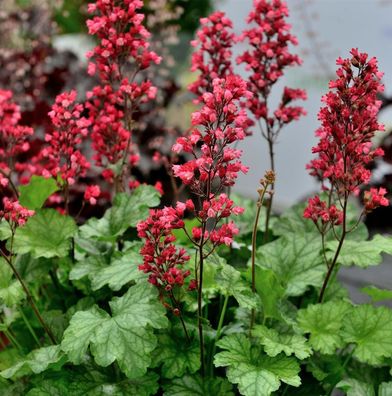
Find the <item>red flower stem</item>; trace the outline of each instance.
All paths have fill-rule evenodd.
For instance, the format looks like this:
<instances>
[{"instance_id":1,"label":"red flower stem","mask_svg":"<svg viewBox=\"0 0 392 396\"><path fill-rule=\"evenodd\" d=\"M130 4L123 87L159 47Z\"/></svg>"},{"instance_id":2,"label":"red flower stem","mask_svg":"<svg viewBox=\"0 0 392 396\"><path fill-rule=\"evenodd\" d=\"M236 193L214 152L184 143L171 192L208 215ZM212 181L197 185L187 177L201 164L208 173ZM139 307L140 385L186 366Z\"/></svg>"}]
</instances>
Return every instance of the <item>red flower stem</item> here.
<instances>
[{"instance_id":1,"label":"red flower stem","mask_svg":"<svg viewBox=\"0 0 392 396\"><path fill-rule=\"evenodd\" d=\"M204 342L203 329L202 306L202 299L203 277L204 254L203 252L204 240L204 236L206 229L206 224L203 220L202 229L202 235L199 246L199 266L198 289L198 327L200 350L201 376L204 377L205 372L204 355Z\"/></svg>"},{"instance_id":2,"label":"red flower stem","mask_svg":"<svg viewBox=\"0 0 392 396\"><path fill-rule=\"evenodd\" d=\"M189 334L187 330L186 325L183 319L183 317L181 311L179 307L179 304L174 295L173 291L171 291L169 295L171 300L172 300L173 305L177 308L179 312L179 316L178 316L181 322L182 326L184 330L185 335L187 339L188 343L190 343L190 339Z\"/></svg>"},{"instance_id":3,"label":"red flower stem","mask_svg":"<svg viewBox=\"0 0 392 396\"><path fill-rule=\"evenodd\" d=\"M17 199L19 197L19 193L15 185L12 180L10 175L7 175L1 168L0 170L0 174L7 178L9 183L9 185L11 188Z\"/></svg>"},{"instance_id":4,"label":"red flower stem","mask_svg":"<svg viewBox=\"0 0 392 396\"><path fill-rule=\"evenodd\" d=\"M346 234L347 234L346 229L346 218L347 206L348 196L346 192L343 207L343 213L342 234L339 243L332 262L330 266L329 267L328 271L323 283L318 300L318 303L322 303L326 289L327 287L332 274L333 274L341 249L343 245Z\"/></svg>"}]
</instances>

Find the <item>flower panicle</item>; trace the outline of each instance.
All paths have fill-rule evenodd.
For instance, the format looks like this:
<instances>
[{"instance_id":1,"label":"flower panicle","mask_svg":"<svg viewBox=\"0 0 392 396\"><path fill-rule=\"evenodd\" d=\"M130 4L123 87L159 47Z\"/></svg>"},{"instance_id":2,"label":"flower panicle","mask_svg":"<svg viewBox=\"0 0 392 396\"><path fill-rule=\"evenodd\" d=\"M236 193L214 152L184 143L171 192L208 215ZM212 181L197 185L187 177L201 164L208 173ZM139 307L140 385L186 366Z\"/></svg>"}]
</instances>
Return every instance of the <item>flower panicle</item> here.
<instances>
[{"instance_id":1,"label":"flower panicle","mask_svg":"<svg viewBox=\"0 0 392 396\"><path fill-rule=\"evenodd\" d=\"M320 109L318 116L322 126L315 132L320 142L312 149L316 157L307 166L311 174L322 181L323 189L336 195L341 208L323 201L317 196L309 200L308 206L305 210L304 216L316 222L320 219L321 223L341 224L341 211L348 197L353 194L358 195L360 191L360 186L369 182L372 177L368 165L377 158L383 156L382 148L372 149L372 139L377 131L384 131L384 126L378 122L377 116L381 103L377 96L384 89L381 81L382 73L378 70L377 58L369 58L368 54L359 52L355 47L350 51L351 57L345 59L337 58L338 69L336 73L337 78L329 83L330 91L321 99L325 106ZM379 206L389 206L385 188L373 189L364 193L364 209L367 214Z\"/></svg>"}]
</instances>

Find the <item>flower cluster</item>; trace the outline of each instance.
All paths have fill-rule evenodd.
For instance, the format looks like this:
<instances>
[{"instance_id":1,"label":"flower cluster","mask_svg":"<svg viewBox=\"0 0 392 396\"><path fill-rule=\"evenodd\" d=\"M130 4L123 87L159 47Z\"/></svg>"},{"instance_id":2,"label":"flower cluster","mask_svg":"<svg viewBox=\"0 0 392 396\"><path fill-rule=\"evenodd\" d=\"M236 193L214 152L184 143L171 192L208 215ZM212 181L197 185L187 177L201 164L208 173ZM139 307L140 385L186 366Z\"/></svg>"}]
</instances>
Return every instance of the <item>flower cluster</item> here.
<instances>
[{"instance_id":1,"label":"flower cluster","mask_svg":"<svg viewBox=\"0 0 392 396\"><path fill-rule=\"evenodd\" d=\"M212 243L212 250L217 246L222 244L231 245L233 237L238 231L233 222L229 222L217 228L219 222L233 214L241 214L243 209L233 206L233 202L221 191L226 187L233 186L240 172L246 173L248 168L241 163L240 159L242 151L229 146L232 144L245 138L247 129L251 124L244 110L240 108L242 98L249 98L252 94L247 89L247 84L239 76L231 75L224 79L215 78L212 82L212 92L205 92L200 99L203 104L202 110L192 113L192 122L193 128L190 135L178 138L172 149L175 153L190 153L193 158L181 165L173 165L173 173L201 199L201 207L197 209L189 207L195 214L201 225L192 230L193 242L197 245L204 246L208 241ZM212 230L208 231L206 227L208 221L212 226Z\"/></svg>"},{"instance_id":2,"label":"flower cluster","mask_svg":"<svg viewBox=\"0 0 392 396\"><path fill-rule=\"evenodd\" d=\"M224 79L214 79L212 85L212 92L204 93L201 98L203 105L202 110L192 113L192 123L194 127L190 135L178 138L172 149L177 153L183 152L192 154L193 158L184 164L173 166L174 175L180 178L182 182L190 186L193 192L201 196L205 195L205 186L214 180L219 182L218 190L234 184L239 172L247 173L248 168L243 165L239 159L242 152L229 146L231 144L244 138L250 123L245 111L239 108L239 103L242 98L248 98L252 95L247 89L246 83L238 76L232 75ZM198 153L197 147L201 147ZM206 199L210 198L208 193ZM196 127L201 126L202 130Z\"/></svg>"},{"instance_id":3,"label":"flower cluster","mask_svg":"<svg viewBox=\"0 0 392 396\"><path fill-rule=\"evenodd\" d=\"M122 80L123 72L122 68L129 59L132 59L136 65L137 69L144 69L150 66L151 63L159 64L161 60L157 54L147 48L150 46L147 40L150 36L150 34L143 25L144 15L137 11L143 7L143 1L139 0L125 0L121 2L113 0L98 0L94 3L90 3L88 7L89 13L96 14L93 18L87 21L88 33L97 37L100 41L99 45L95 47L93 51L88 54L88 58L93 58L94 62L89 63L89 73L94 75L97 70L102 81L108 83L118 80Z\"/></svg>"},{"instance_id":4,"label":"flower cluster","mask_svg":"<svg viewBox=\"0 0 392 396\"><path fill-rule=\"evenodd\" d=\"M326 202L322 201L318 195L314 197L309 199L307 207L304 212L304 217L312 220L321 231L325 231L330 225L338 225L342 224L343 218L343 212L334 205L333 204L328 207ZM321 219L321 224L319 223Z\"/></svg>"},{"instance_id":5,"label":"flower cluster","mask_svg":"<svg viewBox=\"0 0 392 396\"><path fill-rule=\"evenodd\" d=\"M154 285L159 289L162 301L166 295L170 298L172 304L175 304L174 308L178 308L174 302L175 298L173 292L174 287L182 287L186 278L190 275L190 271L182 268L188 262L190 258L184 248L177 249L173 243L176 239L172 232L173 230L184 228L185 225L183 220L186 204L179 203L176 208L168 207L161 209L150 211L150 216L144 221L139 222L137 226L138 236L146 241L140 252L145 260L138 268L145 273L149 274L149 282ZM196 282L191 282L190 289L194 288ZM167 307L172 307L166 302L164 302Z\"/></svg>"},{"instance_id":6,"label":"flower cluster","mask_svg":"<svg viewBox=\"0 0 392 396\"><path fill-rule=\"evenodd\" d=\"M94 15L87 23L89 34L96 36L99 40L99 44L87 55L90 60L88 71L91 75L98 73L100 84L87 94L89 101L88 106L90 119L93 124L92 138L95 154L94 158L98 166L104 167L103 176L107 181L115 183L117 189L124 189L124 174L127 168L135 165L139 159L136 146L132 140L132 132L135 127L133 116L142 104L155 98L157 90L150 81L135 81L139 72L149 67L152 63L159 64L161 59L157 54L149 49L148 39L150 34L143 25L144 15L137 11L144 5L141 0L126 0L119 2L112 0L99 0L88 7L89 12ZM117 167L117 172L112 170Z\"/></svg>"},{"instance_id":7,"label":"flower cluster","mask_svg":"<svg viewBox=\"0 0 392 396\"><path fill-rule=\"evenodd\" d=\"M35 214L35 212L24 207L20 204L18 200L12 200L4 196L3 201L3 210L0 211L0 219L5 219L10 225L12 231L14 231L17 226L22 226L26 223L27 219Z\"/></svg>"},{"instance_id":8,"label":"flower cluster","mask_svg":"<svg viewBox=\"0 0 392 396\"><path fill-rule=\"evenodd\" d=\"M121 160L126 149L132 133L123 126L124 111L118 107L119 97L119 93L114 91L110 85L104 86L96 86L92 91L87 93L88 102L86 103L86 107L89 111L89 118L92 122L92 129L91 136L94 153L93 158L98 166L106 168L101 174L109 182L113 181L114 172L108 167L112 164L116 164Z\"/></svg>"},{"instance_id":9,"label":"flower cluster","mask_svg":"<svg viewBox=\"0 0 392 396\"><path fill-rule=\"evenodd\" d=\"M365 212L368 213L381 206L388 206L389 204L389 200L384 196L388 193L386 189L381 187L382 188L376 189L378 188L372 188L368 191L366 191L365 190L363 199Z\"/></svg>"},{"instance_id":10,"label":"flower cluster","mask_svg":"<svg viewBox=\"0 0 392 396\"><path fill-rule=\"evenodd\" d=\"M197 38L191 42L191 46L198 48L192 55L192 64L191 71L197 71L200 73L196 81L189 86L189 90L195 94L199 98L203 93L212 91L212 81L216 78L224 78L229 75L233 74L232 64L231 63L232 53L231 48L234 42L235 37L232 31L233 25L231 20L225 16L224 12L216 11L207 18L200 18L201 29L197 32Z\"/></svg>"},{"instance_id":11,"label":"flower cluster","mask_svg":"<svg viewBox=\"0 0 392 396\"><path fill-rule=\"evenodd\" d=\"M350 194L358 194L360 185L369 182L371 175L368 164L376 158L383 155L382 149L372 149L372 139L376 132L385 129L377 120L377 114L381 104L376 95L384 90L380 80L383 74L379 72L376 58L368 59L367 53L361 53L356 49L351 49L351 58L344 59L338 58L337 63L339 67L337 71L337 79L329 84L331 90L321 100L326 104L320 111L318 117L321 122L321 126L316 132L320 142L312 149L317 156L308 166L311 174L319 178L323 183L324 188L336 193L340 202L344 203ZM389 202L384 198L385 189L373 189L365 195L365 211L369 211L381 205L385 207ZM312 218L318 215L311 204L306 211L307 215Z\"/></svg>"},{"instance_id":12,"label":"flower cluster","mask_svg":"<svg viewBox=\"0 0 392 396\"><path fill-rule=\"evenodd\" d=\"M55 102L49 115L53 125L53 130L45 135L45 140L49 145L42 150L41 155L47 162L42 175L49 177L53 175L56 179L59 175L68 186L74 184L77 178L85 175L86 171L90 168L90 164L80 150L83 140L87 137L90 121L82 115L84 108L82 104L76 103L77 91L69 91L61 94L57 96Z\"/></svg>"},{"instance_id":13,"label":"flower cluster","mask_svg":"<svg viewBox=\"0 0 392 396\"><path fill-rule=\"evenodd\" d=\"M32 127L20 126L19 124L21 117L20 108L12 100L13 95L11 91L0 90L0 186L7 187L12 176L11 173L16 170L21 172L25 166L17 161L17 156L29 150L30 146L28 139L33 133Z\"/></svg>"},{"instance_id":14,"label":"flower cluster","mask_svg":"<svg viewBox=\"0 0 392 396\"><path fill-rule=\"evenodd\" d=\"M287 5L281 0L254 0L254 6L247 19L247 23L255 25L249 29L245 30L239 38L240 41L247 41L251 47L236 59L238 64L244 63L247 70L251 72L249 79L249 87L254 95L248 101L247 106L258 120L262 119L266 122L267 132L265 137L269 140L274 140L275 136L283 125L291 122L306 114L302 106L291 106L293 101L299 99L306 99L306 91L299 89L284 88L281 101L278 108L272 114L267 103L272 87L283 75L285 68L301 64L301 59L296 55L290 53L289 44L297 45L297 38L290 33L291 26L285 20L288 15Z\"/></svg>"},{"instance_id":15,"label":"flower cluster","mask_svg":"<svg viewBox=\"0 0 392 396\"><path fill-rule=\"evenodd\" d=\"M90 203L90 205L96 205L98 197L99 198L101 194L101 192L100 187L97 185L91 185L87 187L84 194L84 200Z\"/></svg>"},{"instance_id":16,"label":"flower cluster","mask_svg":"<svg viewBox=\"0 0 392 396\"><path fill-rule=\"evenodd\" d=\"M244 209L234 205L233 201L229 199L227 195L223 193L215 197L211 193L210 200L206 200L202 203L202 207L197 211L196 215L201 223L211 221L216 225L223 219L228 218L231 214L238 215L243 213ZM206 241L209 240L212 244L213 247L224 244L230 246L233 241L233 236L238 234L238 229L232 221L223 224L220 228L213 227L212 231L205 230L203 235L202 227L194 227L192 230L192 235L193 239L197 244L202 238ZM187 205L187 209L194 212L195 207L188 203Z\"/></svg>"}]
</instances>

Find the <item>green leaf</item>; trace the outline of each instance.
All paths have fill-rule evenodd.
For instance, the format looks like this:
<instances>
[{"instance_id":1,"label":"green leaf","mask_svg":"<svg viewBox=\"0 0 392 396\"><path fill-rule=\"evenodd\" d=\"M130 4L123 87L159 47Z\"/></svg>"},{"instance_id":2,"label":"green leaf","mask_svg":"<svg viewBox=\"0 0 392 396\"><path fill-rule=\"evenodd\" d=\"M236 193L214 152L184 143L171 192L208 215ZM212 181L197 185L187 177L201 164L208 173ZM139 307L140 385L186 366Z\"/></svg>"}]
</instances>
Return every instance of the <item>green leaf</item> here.
<instances>
[{"instance_id":1,"label":"green leaf","mask_svg":"<svg viewBox=\"0 0 392 396\"><path fill-rule=\"evenodd\" d=\"M339 382L336 386L336 388L344 390L346 392L346 396L375 396L374 387L370 384L368 384L351 378L349 379L343 380Z\"/></svg>"},{"instance_id":2,"label":"green leaf","mask_svg":"<svg viewBox=\"0 0 392 396\"><path fill-rule=\"evenodd\" d=\"M379 385L378 392L378 396L388 396L392 395L392 382L383 382Z\"/></svg>"},{"instance_id":3,"label":"green leaf","mask_svg":"<svg viewBox=\"0 0 392 396\"><path fill-rule=\"evenodd\" d=\"M217 271L215 278L216 286L219 291L224 295L233 296L241 307L250 309L257 308L258 304L258 300L256 295L252 291L249 284L241 278L241 273L231 266L226 264L221 264Z\"/></svg>"},{"instance_id":4,"label":"green leaf","mask_svg":"<svg viewBox=\"0 0 392 396\"><path fill-rule=\"evenodd\" d=\"M3 241L8 239L12 236L12 232L10 226L8 222L4 220L0 220L0 241Z\"/></svg>"},{"instance_id":5,"label":"green leaf","mask_svg":"<svg viewBox=\"0 0 392 396\"><path fill-rule=\"evenodd\" d=\"M309 342L314 349L325 354L332 354L339 348L345 345L341 332L342 324L344 317L349 313L352 308L351 304L343 301L332 301L322 304L309 305L306 309L298 310L298 323L299 325L305 333L310 333Z\"/></svg>"},{"instance_id":6,"label":"green leaf","mask_svg":"<svg viewBox=\"0 0 392 396\"><path fill-rule=\"evenodd\" d=\"M40 209L44 204L47 199L55 192L59 190L59 188L56 182L53 178L47 178L40 176L33 175L30 180L29 184L19 187L20 192L19 201L21 205L29 209Z\"/></svg>"},{"instance_id":7,"label":"green leaf","mask_svg":"<svg viewBox=\"0 0 392 396\"><path fill-rule=\"evenodd\" d=\"M119 298L114 298L109 304L112 311L112 316L96 306L87 311L79 311L72 318L69 326L64 333L64 337L61 347L68 355L70 360L76 364L80 363L89 346L97 364L106 367L117 360L120 368L129 378L136 378L144 375L151 362L150 354L156 348L157 340L151 328L164 328L168 324L163 305L159 303L156 289L147 284L139 284L130 288L126 294Z\"/></svg>"},{"instance_id":8,"label":"green leaf","mask_svg":"<svg viewBox=\"0 0 392 396\"><path fill-rule=\"evenodd\" d=\"M355 347L353 356L361 362L375 365L383 363L384 358L392 358L392 310L386 307L376 307L366 304L356 306L344 317L342 336L347 343L354 343Z\"/></svg>"},{"instance_id":9,"label":"green leaf","mask_svg":"<svg viewBox=\"0 0 392 396\"><path fill-rule=\"evenodd\" d=\"M231 198L235 203L235 205L239 206L245 209L243 213L235 217L235 222L240 231L239 238L247 234L251 234L253 231L256 209L257 211L256 201L251 199L246 198L236 194L232 194ZM261 208L258 224L258 231L264 232L265 230L266 216L267 210L265 206ZM273 229L278 222L277 218L273 216L270 218L269 227L270 230Z\"/></svg>"},{"instance_id":10,"label":"green leaf","mask_svg":"<svg viewBox=\"0 0 392 396\"><path fill-rule=\"evenodd\" d=\"M92 238L96 238L103 241L114 241L126 231L130 227L135 227L139 221L144 219L148 216L150 207L158 206L161 197L154 187L142 185L133 191L131 195L124 193L117 194L114 199L113 206L105 212L105 214L100 220L93 218L88 220L86 224L80 227L81 237L87 239Z\"/></svg>"},{"instance_id":11,"label":"green leaf","mask_svg":"<svg viewBox=\"0 0 392 396\"><path fill-rule=\"evenodd\" d=\"M231 384L222 378L204 378L204 379L197 375L187 376L174 379L164 386L164 396L234 396Z\"/></svg>"},{"instance_id":12,"label":"green leaf","mask_svg":"<svg viewBox=\"0 0 392 396\"><path fill-rule=\"evenodd\" d=\"M309 286L320 287L323 281L326 268L320 253L321 245L320 236L315 234L304 234L298 233L288 235L280 238L257 249L256 258L256 264L262 268L270 269L274 272L285 289L287 296L297 296L303 294Z\"/></svg>"},{"instance_id":13,"label":"green leaf","mask_svg":"<svg viewBox=\"0 0 392 396\"><path fill-rule=\"evenodd\" d=\"M273 358L283 351L288 356L294 354L298 359L302 360L307 358L312 354L312 350L309 345L306 338L300 335L288 332L284 333L280 333L274 329L260 325L256 325L252 331L253 335L260 338L260 342L264 347L265 352Z\"/></svg>"},{"instance_id":14,"label":"green leaf","mask_svg":"<svg viewBox=\"0 0 392 396\"><path fill-rule=\"evenodd\" d=\"M284 295L285 291L274 272L270 269L267 269L256 266L255 271L255 281L256 290L261 299L261 303L263 308L263 313L264 317L269 318L281 319L281 313L279 307L279 303ZM251 268L245 274L249 282L251 282Z\"/></svg>"},{"instance_id":15,"label":"green leaf","mask_svg":"<svg viewBox=\"0 0 392 396\"><path fill-rule=\"evenodd\" d=\"M392 290L382 289L372 285L370 286L364 287L359 290L371 297L373 303L374 302L378 302L388 300L392 300Z\"/></svg>"},{"instance_id":16,"label":"green leaf","mask_svg":"<svg viewBox=\"0 0 392 396\"><path fill-rule=\"evenodd\" d=\"M92 284L92 290L98 290L107 284L112 290L116 291L120 290L123 286L130 282L145 278L145 275L138 269L138 265L143 263L139 252L140 248L140 244L134 248L126 252L120 256L112 259L110 265L102 268L95 272L90 277Z\"/></svg>"},{"instance_id":17,"label":"green leaf","mask_svg":"<svg viewBox=\"0 0 392 396\"><path fill-rule=\"evenodd\" d=\"M247 396L267 396L279 389L282 381L291 386L299 386L301 381L298 375L300 368L296 360L282 355L274 357L270 357L262 353L259 348L251 347L250 340L243 334L233 334L223 338L216 344L225 351L216 354L214 360L215 367L228 367L227 376L230 382L237 384L241 394Z\"/></svg>"},{"instance_id":18,"label":"green leaf","mask_svg":"<svg viewBox=\"0 0 392 396\"><path fill-rule=\"evenodd\" d=\"M69 280L79 280L87 276L91 282L92 290L97 290L107 285L113 290L118 291L129 282L147 278L137 267L143 262L139 253L141 244L136 243L128 250L122 253L117 254L110 258L106 255L90 255L75 264L69 274Z\"/></svg>"},{"instance_id":19,"label":"green leaf","mask_svg":"<svg viewBox=\"0 0 392 396\"><path fill-rule=\"evenodd\" d=\"M193 374L200 368L200 354L198 342L189 343L184 339L165 334L158 337L158 347L154 352L153 357L154 367L159 367L162 363L162 372L163 378L183 377L186 373Z\"/></svg>"},{"instance_id":20,"label":"green leaf","mask_svg":"<svg viewBox=\"0 0 392 396\"><path fill-rule=\"evenodd\" d=\"M13 274L7 262L0 256L0 302L4 303L7 307L12 307L18 304L22 300L24 299L25 295L19 281L13 279Z\"/></svg>"},{"instance_id":21,"label":"green leaf","mask_svg":"<svg viewBox=\"0 0 392 396\"><path fill-rule=\"evenodd\" d=\"M42 209L37 211L35 215L28 220L26 224L22 227L17 228L15 235L13 247L14 252L20 254L30 253L32 257L36 258L43 257L47 258L58 257L66 257L71 247L70 241L71 237L76 233L77 227L74 221L71 217L63 215L53 209Z\"/></svg>"},{"instance_id":22,"label":"green leaf","mask_svg":"<svg viewBox=\"0 0 392 396\"><path fill-rule=\"evenodd\" d=\"M51 375L39 380L36 386L28 392L26 396L119 396L148 396L155 395L159 387L158 382L159 376L154 373L149 373L142 377L131 380L127 379L112 383L109 378L91 370L84 374L73 371L73 372L62 370L62 371Z\"/></svg>"},{"instance_id":23,"label":"green leaf","mask_svg":"<svg viewBox=\"0 0 392 396\"><path fill-rule=\"evenodd\" d=\"M319 235L316 227L313 222L308 219L306 219L302 216L307 205L306 203L300 203L295 205L290 208L281 216L279 218L273 230L274 235L283 236L291 234L306 233L311 233Z\"/></svg>"},{"instance_id":24,"label":"green leaf","mask_svg":"<svg viewBox=\"0 0 392 396\"><path fill-rule=\"evenodd\" d=\"M61 365L65 363L64 356L60 349L59 344L54 346L44 347L33 351L23 360L17 363L13 366L7 369L0 372L0 376L7 379L11 378L15 379L32 373L37 374L42 372L53 366L61 367Z\"/></svg>"},{"instance_id":25,"label":"green leaf","mask_svg":"<svg viewBox=\"0 0 392 396\"><path fill-rule=\"evenodd\" d=\"M382 262L382 252L392 254L392 237L385 237L381 235L376 235L372 240L364 241L346 240L342 247L337 261L342 265L347 266L356 265L363 268L370 266L377 265ZM332 259L338 246L338 241L332 241L327 243L327 257Z\"/></svg>"},{"instance_id":26,"label":"green leaf","mask_svg":"<svg viewBox=\"0 0 392 396\"><path fill-rule=\"evenodd\" d=\"M94 276L109 265L107 256L102 255L98 256L92 255L88 256L75 264L71 270L69 274L69 280L79 280L87 276L92 280Z\"/></svg>"}]
</instances>

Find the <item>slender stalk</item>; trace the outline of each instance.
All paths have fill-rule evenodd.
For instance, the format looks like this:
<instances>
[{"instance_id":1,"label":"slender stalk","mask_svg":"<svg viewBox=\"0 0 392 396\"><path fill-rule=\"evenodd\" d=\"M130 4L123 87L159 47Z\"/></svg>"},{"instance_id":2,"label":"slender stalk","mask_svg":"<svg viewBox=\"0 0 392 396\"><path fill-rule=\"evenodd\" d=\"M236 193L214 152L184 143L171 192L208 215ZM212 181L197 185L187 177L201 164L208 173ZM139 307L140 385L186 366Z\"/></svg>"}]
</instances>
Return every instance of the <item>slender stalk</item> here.
<instances>
[{"instance_id":1,"label":"slender stalk","mask_svg":"<svg viewBox=\"0 0 392 396\"><path fill-rule=\"evenodd\" d=\"M21 277L19 273L14 265L7 255L0 249L0 252L2 256L8 264L21 285L23 290L26 295L27 299L35 314L40 323L53 344L57 344L54 336L50 329L45 322L41 315L27 286Z\"/></svg>"},{"instance_id":2,"label":"slender stalk","mask_svg":"<svg viewBox=\"0 0 392 396\"><path fill-rule=\"evenodd\" d=\"M257 203L257 207L256 216L253 229L252 236L252 242L251 265L251 272L252 292L256 294L256 268L255 261L256 253L257 231L259 219L263 201L267 187L267 185L263 190L261 194ZM250 331L252 330L255 320L255 310L256 309L252 308L251 317L250 327Z\"/></svg>"},{"instance_id":3,"label":"slender stalk","mask_svg":"<svg viewBox=\"0 0 392 396\"><path fill-rule=\"evenodd\" d=\"M6 330L5 328L4 333L9 340L13 345L14 346L21 352L23 352L23 348L22 347L16 339L7 328Z\"/></svg>"},{"instance_id":4,"label":"slender stalk","mask_svg":"<svg viewBox=\"0 0 392 396\"><path fill-rule=\"evenodd\" d=\"M203 328L202 305L203 270L204 262L203 263L204 258L203 249L205 228L206 226L204 222L202 229L202 238L200 242L199 249L199 266L198 289L198 327L200 350L201 374L202 378L205 374L204 351L204 343Z\"/></svg>"},{"instance_id":5,"label":"slender stalk","mask_svg":"<svg viewBox=\"0 0 392 396\"><path fill-rule=\"evenodd\" d=\"M269 186L274 184L274 171L266 171L264 178L259 181L262 187L258 190L259 196L257 203L257 208L255 220L253 227L252 238L251 268L251 274L252 292L256 294L256 273L255 271L256 267L255 260L256 256L257 232L259 219L265 195ZM251 331L253 327L255 320L255 309L253 308L251 313L250 330ZM272 190L270 193L270 197L272 200Z\"/></svg>"},{"instance_id":6,"label":"slender stalk","mask_svg":"<svg viewBox=\"0 0 392 396\"><path fill-rule=\"evenodd\" d=\"M178 316L180 320L188 343L190 343L190 339L189 334L187 330L186 325L183 318L180 308L179 309L179 304L174 295L173 291L171 291L170 296L171 299L173 304L178 310L179 314Z\"/></svg>"},{"instance_id":7,"label":"slender stalk","mask_svg":"<svg viewBox=\"0 0 392 396\"><path fill-rule=\"evenodd\" d=\"M0 349L4 350L6 347L6 346L1 335L0 336Z\"/></svg>"},{"instance_id":8,"label":"slender stalk","mask_svg":"<svg viewBox=\"0 0 392 396\"><path fill-rule=\"evenodd\" d=\"M215 356L216 344L216 340L217 342L220 338L224 321L225 316L228 304L229 297L228 293L225 297L219 320L215 338L214 346L213 349L211 359L212 361L214 354Z\"/></svg>"},{"instance_id":9,"label":"slender stalk","mask_svg":"<svg viewBox=\"0 0 392 396\"><path fill-rule=\"evenodd\" d=\"M338 246L331 264L329 267L328 271L323 283L318 300L319 304L323 301L324 295L330 279L332 274L333 274L337 261L347 233L346 228L346 219L347 205L348 197L346 193L343 205L343 214L342 233Z\"/></svg>"},{"instance_id":10,"label":"slender stalk","mask_svg":"<svg viewBox=\"0 0 392 396\"><path fill-rule=\"evenodd\" d=\"M271 171L275 173L275 164L274 141L274 133L267 121L266 125L267 133L266 137L262 129L263 136L265 136L268 143L268 148L270 163L270 167ZM265 230L263 238L263 244L267 243L269 239L269 224L272 211L273 196L271 195L267 205L266 219L265 224ZM274 188L274 181L271 185L272 191ZM262 128L260 122L259 124L261 128Z\"/></svg>"},{"instance_id":11,"label":"slender stalk","mask_svg":"<svg viewBox=\"0 0 392 396\"><path fill-rule=\"evenodd\" d=\"M35 332L26 316L23 311L23 309L20 309L20 312L23 320L30 333L34 339L38 346L39 347L41 347L42 346Z\"/></svg>"},{"instance_id":12,"label":"slender stalk","mask_svg":"<svg viewBox=\"0 0 392 396\"><path fill-rule=\"evenodd\" d=\"M1 168L0 170L0 174L6 178L8 179L9 185L11 188L17 199L19 197L19 193L15 185L12 180L11 176L6 174Z\"/></svg>"}]
</instances>

